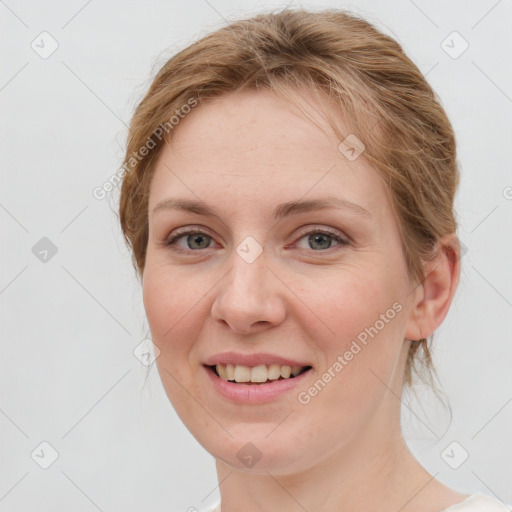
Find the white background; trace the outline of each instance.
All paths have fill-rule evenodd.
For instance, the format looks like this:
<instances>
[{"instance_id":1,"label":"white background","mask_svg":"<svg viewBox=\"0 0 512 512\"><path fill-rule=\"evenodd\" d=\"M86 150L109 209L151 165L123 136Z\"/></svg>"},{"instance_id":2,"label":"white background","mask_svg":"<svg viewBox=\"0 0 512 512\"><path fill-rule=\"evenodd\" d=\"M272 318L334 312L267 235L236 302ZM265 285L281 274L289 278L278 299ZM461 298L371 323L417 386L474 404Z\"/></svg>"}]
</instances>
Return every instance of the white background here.
<instances>
[{"instance_id":1,"label":"white background","mask_svg":"<svg viewBox=\"0 0 512 512\"><path fill-rule=\"evenodd\" d=\"M2 181L0 203L2 258L0 269L1 332L0 379L0 511L185 511L189 507L203 508L219 498L213 458L190 435L172 409L153 366L145 385L147 369L132 352L148 334L139 288L113 212L115 204L93 198L92 190L106 182L120 167L129 118L160 65L176 51L230 20L286 3L226 0L45 2L8 0L0 2L2 57L0 76ZM462 177L456 205L462 242L467 246L460 286L448 317L435 338L435 362L454 417L428 396L404 406L404 428L412 451L433 476L464 493L483 492L511 504L512 342L512 274L510 267L512 220L512 144L511 1L507 0L456 1L396 0L384 2L367 0L356 2L290 2L290 7L352 9L398 39L439 95L456 131ZM443 461L443 450L455 440L470 456L457 470ZM455 30L470 44L467 50L454 60L440 44ZM30 46L46 30L60 45L53 54L44 60ZM44 263L31 250L42 237L49 238L58 251ZM48 469L42 469L30 455L43 464L52 452L43 442L49 443L60 455ZM461 457L462 449L456 445L450 456Z\"/></svg>"}]
</instances>

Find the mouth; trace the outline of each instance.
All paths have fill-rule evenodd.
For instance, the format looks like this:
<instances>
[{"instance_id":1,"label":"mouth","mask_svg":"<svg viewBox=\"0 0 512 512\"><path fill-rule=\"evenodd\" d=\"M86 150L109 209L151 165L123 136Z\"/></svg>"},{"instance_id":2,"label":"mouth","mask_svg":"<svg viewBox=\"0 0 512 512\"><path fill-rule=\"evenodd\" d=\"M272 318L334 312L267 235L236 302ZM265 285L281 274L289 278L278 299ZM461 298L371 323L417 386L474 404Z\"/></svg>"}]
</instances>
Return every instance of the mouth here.
<instances>
[{"instance_id":1,"label":"mouth","mask_svg":"<svg viewBox=\"0 0 512 512\"><path fill-rule=\"evenodd\" d=\"M275 364L251 366L228 364L218 364L214 365L204 365L207 369L218 377L225 381L237 384L248 385L260 385L281 380L291 380L311 370L313 366L292 366Z\"/></svg>"}]
</instances>

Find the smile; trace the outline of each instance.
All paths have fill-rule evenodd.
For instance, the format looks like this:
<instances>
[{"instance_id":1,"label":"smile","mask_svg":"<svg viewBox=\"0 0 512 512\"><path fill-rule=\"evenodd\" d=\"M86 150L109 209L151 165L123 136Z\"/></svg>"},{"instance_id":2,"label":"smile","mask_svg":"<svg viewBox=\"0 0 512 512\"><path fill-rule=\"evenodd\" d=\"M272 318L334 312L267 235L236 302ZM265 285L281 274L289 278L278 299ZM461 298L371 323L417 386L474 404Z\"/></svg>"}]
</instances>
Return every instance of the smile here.
<instances>
[{"instance_id":1,"label":"smile","mask_svg":"<svg viewBox=\"0 0 512 512\"><path fill-rule=\"evenodd\" d=\"M296 375L292 375L292 366L275 364L265 365L260 364L253 367L242 365L222 364L203 365L206 376L213 387L213 391L222 398L238 404L248 404L252 405L266 403L289 396L290 392L300 386L313 370L312 366L299 366L293 369Z\"/></svg>"},{"instance_id":2,"label":"smile","mask_svg":"<svg viewBox=\"0 0 512 512\"><path fill-rule=\"evenodd\" d=\"M214 371L217 376L226 381L239 383L258 384L263 384L269 381L288 379L293 378L312 368L309 366L294 366L274 364L268 365L262 364L252 367L244 365L222 364L208 366Z\"/></svg>"}]
</instances>

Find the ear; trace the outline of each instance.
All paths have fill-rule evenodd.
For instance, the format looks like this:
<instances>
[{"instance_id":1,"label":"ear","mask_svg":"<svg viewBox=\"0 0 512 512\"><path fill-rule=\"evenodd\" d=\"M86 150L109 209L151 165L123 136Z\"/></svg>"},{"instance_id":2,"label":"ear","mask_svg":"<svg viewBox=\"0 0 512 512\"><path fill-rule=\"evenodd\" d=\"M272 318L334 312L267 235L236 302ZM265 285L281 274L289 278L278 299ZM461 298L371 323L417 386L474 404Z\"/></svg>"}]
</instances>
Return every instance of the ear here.
<instances>
[{"instance_id":1,"label":"ear","mask_svg":"<svg viewBox=\"0 0 512 512\"><path fill-rule=\"evenodd\" d=\"M431 335L443 321L447 314L459 281L461 249L460 243L456 235L450 234L440 239L437 244L438 248L438 253L435 259L425 264L425 279L417 285L413 293L414 297L410 318L405 331L405 338L411 340L419 340Z\"/></svg>"}]
</instances>

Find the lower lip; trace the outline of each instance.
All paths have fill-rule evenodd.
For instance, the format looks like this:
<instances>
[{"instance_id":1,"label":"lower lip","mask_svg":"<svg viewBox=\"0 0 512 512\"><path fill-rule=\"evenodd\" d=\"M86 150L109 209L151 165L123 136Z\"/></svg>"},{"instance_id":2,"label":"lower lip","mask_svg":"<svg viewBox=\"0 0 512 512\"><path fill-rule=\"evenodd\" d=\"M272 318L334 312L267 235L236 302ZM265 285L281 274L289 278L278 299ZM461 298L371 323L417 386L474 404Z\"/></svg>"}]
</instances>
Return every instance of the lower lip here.
<instances>
[{"instance_id":1,"label":"lower lip","mask_svg":"<svg viewBox=\"0 0 512 512\"><path fill-rule=\"evenodd\" d=\"M284 395L289 392L303 381L307 377L311 370L309 370L293 378L284 379L271 381L263 384L256 384L234 383L225 380L216 375L214 371L207 366L203 366L217 391L223 396L237 403L250 404L266 403Z\"/></svg>"}]
</instances>

